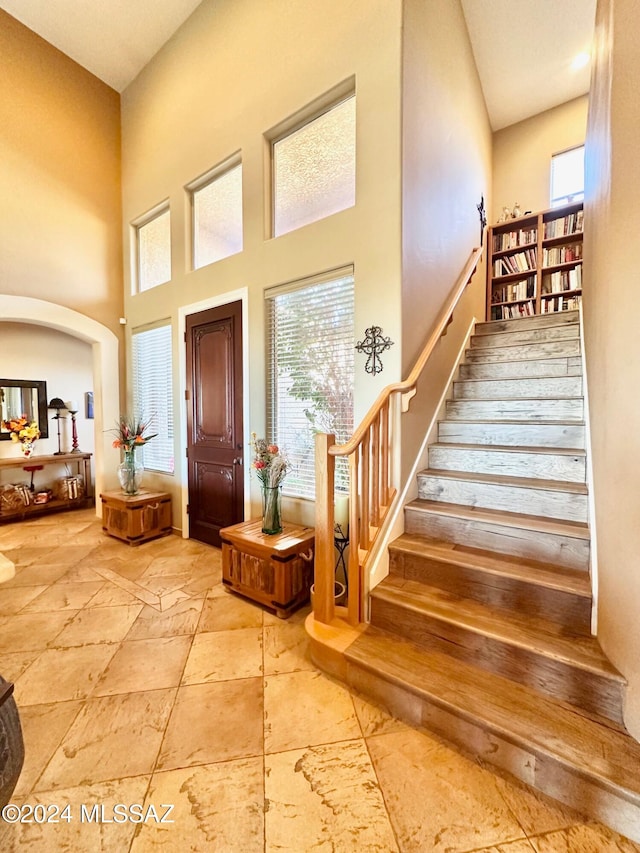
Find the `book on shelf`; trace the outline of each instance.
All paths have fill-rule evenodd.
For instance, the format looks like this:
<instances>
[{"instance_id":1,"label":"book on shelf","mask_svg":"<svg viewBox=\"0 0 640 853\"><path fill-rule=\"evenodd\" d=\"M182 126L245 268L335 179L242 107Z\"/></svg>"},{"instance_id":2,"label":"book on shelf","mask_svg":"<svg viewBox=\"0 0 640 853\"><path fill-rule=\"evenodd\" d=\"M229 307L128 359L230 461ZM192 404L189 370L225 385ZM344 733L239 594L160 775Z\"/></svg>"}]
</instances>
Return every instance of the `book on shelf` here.
<instances>
[{"instance_id":1,"label":"book on shelf","mask_svg":"<svg viewBox=\"0 0 640 853\"><path fill-rule=\"evenodd\" d=\"M582 290L582 265L577 265L569 270L559 270L552 273L546 274L542 276L541 294L543 295L558 293L565 291Z\"/></svg>"},{"instance_id":2,"label":"book on shelf","mask_svg":"<svg viewBox=\"0 0 640 853\"><path fill-rule=\"evenodd\" d=\"M491 320L516 319L521 317L532 316L536 313L534 303L532 300L524 302L511 305L501 305L493 306L491 310Z\"/></svg>"},{"instance_id":3,"label":"book on shelf","mask_svg":"<svg viewBox=\"0 0 640 853\"><path fill-rule=\"evenodd\" d=\"M496 259L494 262L493 274L497 277L503 276L535 269L537 265L537 254L535 248L529 248L522 251Z\"/></svg>"},{"instance_id":4,"label":"book on shelf","mask_svg":"<svg viewBox=\"0 0 640 853\"><path fill-rule=\"evenodd\" d=\"M533 244L537 243L537 228L532 228L515 230L493 235L493 243L492 241L493 252L499 252L517 248L524 245Z\"/></svg>"},{"instance_id":5,"label":"book on shelf","mask_svg":"<svg viewBox=\"0 0 640 853\"><path fill-rule=\"evenodd\" d=\"M500 285L494 285L491 296L492 303L503 303L521 300L531 299L535 297L535 286L536 278L534 274L526 278L516 282Z\"/></svg>"},{"instance_id":6,"label":"book on shelf","mask_svg":"<svg viewBox=\"0 0 640 853\"><path fill-rule=\"evenodd\" d=\"M571 244L548 248L543 248L543 267L551 266L559 264L582 260L582 243L571 243Z\"/></svg>"},{"instance_id":7,"label":"book on shelf","mask_svg":"<svg viewBox=\"0 0 640 853\"><path fill-rule=\"evenodd\" d=\"M559 237L583 232L583 210L582 209L564 216L549 220L544 223L544 239L551 239Z\"/></svg>"},{"instance_id":8,"label":"book on shelf","mask_svg":"<svg viewBox=\"0 0 640 853\"><path fill-rule=\"evenodd\" d=\"M553 313L570 310L575 310L579 307L581 298L578 294L574 296L566 297L559 296L548 299L542 301L541 309L541 313Z\"/></svg>"}]
</instances>

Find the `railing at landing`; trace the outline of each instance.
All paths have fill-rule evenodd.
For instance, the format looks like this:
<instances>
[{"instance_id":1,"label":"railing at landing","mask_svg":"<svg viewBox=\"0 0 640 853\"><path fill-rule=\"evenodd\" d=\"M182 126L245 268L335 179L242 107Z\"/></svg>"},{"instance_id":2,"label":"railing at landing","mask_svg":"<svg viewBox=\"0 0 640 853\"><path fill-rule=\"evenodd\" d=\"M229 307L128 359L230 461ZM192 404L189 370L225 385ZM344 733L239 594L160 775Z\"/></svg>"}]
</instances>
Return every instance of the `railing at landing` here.
<instances>
[{"instance_id":1,"label":"railing at landing","mask_svg":"<svg viewBox=\"0 0 640 853\"><path fill-rule=\"evenodd\" d=\"M395 431L399 428L400 414L408 410L410 400L415 395L419 378L437 344L451 321L457 305L476 270L482 254L482 248L476 248L472 252L414 366L406 380L387 386L381 393L349 441L342 445L335 445L335 435L317 434L315 449L316 471L315 569L314 620L329 625L335 617L334 587L335 578L334 519L335 457L347 457L349 469L349 512L347 578L348 599L347 606L349 624L355 625L365 620L365 581L376 540L386 519L398 500L398 493L393 483L391 454Z\"/></svg>"}]
</instances>

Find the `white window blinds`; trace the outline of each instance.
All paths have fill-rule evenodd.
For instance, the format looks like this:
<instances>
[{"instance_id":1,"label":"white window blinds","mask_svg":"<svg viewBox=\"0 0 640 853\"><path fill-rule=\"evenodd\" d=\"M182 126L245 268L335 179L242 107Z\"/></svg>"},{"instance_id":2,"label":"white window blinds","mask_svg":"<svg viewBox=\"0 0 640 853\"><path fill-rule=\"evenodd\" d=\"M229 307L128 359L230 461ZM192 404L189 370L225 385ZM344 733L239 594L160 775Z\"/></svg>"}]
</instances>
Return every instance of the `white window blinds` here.
<instances>
[{"instance_id":1,"label":"white window blinds","mask_svg":"<svg viewBox=\"0 0 640 853\"><path fill-rule=\"evenodd\" d=\"M141 453L144 468L173 475L174 469L173 415L171 325L163 325L158 327L132 332L132 354L134 417L149 422L148 434L157 433L157 436L137 452Z\"/></svg>"},{"instance_id":2,"label":"white window blinds","mask_svg":"<svg viewBox=\"0 0 640 853\"><path fill-rule=\"evenodd\" d=\"M277 288L267 292L267 337L269 354L267 373L268 412L267 425L269 438L280 447L293 466L283 483L283 493L311 499L315 498L315 472L314 445L316 432L335 433L338 444L346 441L353 432L354 334L354 282L352 270L341 270L311 284L307 283ZM346 485L346 460L336 460L336 486L340 489Z\"/></svg>"}]
</instances>

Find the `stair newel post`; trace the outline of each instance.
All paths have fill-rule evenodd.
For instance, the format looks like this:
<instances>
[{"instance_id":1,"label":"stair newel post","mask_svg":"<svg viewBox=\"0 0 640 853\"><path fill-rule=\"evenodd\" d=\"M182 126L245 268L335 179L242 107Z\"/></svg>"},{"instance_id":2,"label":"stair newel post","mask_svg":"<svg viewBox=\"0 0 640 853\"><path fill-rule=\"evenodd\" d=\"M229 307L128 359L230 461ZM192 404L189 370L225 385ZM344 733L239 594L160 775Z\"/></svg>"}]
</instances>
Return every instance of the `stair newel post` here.
<instances>
[{"instance_id":1,"label":"stair newel post","mask_svg":"<svg viewBox=\"0 0 640 853\"><path fill-rule=\"evenodd\" d=\"M316 506L315 515L315 556L314 579L314 617L316 621L331 624L335 614L334 593L334 496L335 458L329 454L329 448L335 444L335 435L321 433L316 435L315 444Z\"/></svg>"}]
</instances>

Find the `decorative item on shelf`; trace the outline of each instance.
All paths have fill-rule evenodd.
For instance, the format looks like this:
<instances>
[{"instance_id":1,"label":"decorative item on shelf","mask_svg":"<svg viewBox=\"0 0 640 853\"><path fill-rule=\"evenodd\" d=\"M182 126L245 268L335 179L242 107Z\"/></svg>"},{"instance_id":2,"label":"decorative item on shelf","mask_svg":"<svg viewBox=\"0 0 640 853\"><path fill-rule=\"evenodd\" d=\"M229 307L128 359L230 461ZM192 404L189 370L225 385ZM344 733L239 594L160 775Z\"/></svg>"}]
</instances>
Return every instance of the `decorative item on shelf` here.
<instances>
[{"instance_id":1,"label":"decorative item on shelf","mask_svg":"<svg viewBox=\"0 0 640 853\"><path fill-rule=\"evenodd\" d=\"M69 412L71 416L72 428L72 444L71 453L77 453L82 452L79 448L77 431L76 420L76 416L79 410L77 401L65 401L65 407Z\"/></svg>"},{"instance_id":2,"label":"decorative item on shelf","mask_svg":"<svg viewBox=\"0 0 640 853\"><path fill-rule=\"evenodd\" d=\"M279 534L282 530L281 503L281 484L290 467L289 462L280 451L276 444L268 444L265 439L257 438L256 433L252 433L252 446L254 454L252 465L261 483L262 493L262 532L268 535Z\"/></svg>"},{"instance_id":3,"label":"decorative item on shelf","mask_svg":"<svg viewBox=\"0 0 640 853\"><path fill-rule=\"evenodd\" d=\"M40 431L35 421L30 421L25 414L18 417L14 417L2 421L2 427L10 432L11 441L15 443L19 443L20 449L24 457L28 458L32 455L35 442L40 436Z\"/></svg>"},{"instance_id":4,"label":"decorative item on shelf","mask_svg":"<svg viewBox=\"0 0 640 853\"><path fill-rule=\"evenodd\" d=\"M154 438L158 434L144 435L149 426L149 421L143 421L127 415L121 415L115 431L116 437L113 442L113 447L123 449L124 453L124 461L119 465L118 474L119 481L123 492L128 495L136 495L141 487L144 470L143 464L137 460L135 450Z\"/></svg>"},{"instance_id":5,"label":"decorative item on shelf","mask_svg":"<svg viewBox=\"0 0 640 853\"><path fill-rule=\"evenodd\" d=\"M516 219L523 215L520 206L518 202L517 201L514 205L512 212L512 218Z\"/></svg>"},{"instance_id":6,"label":"decorative item on shelf","mask_svg":"<svg viewBox=\"0 0 640 853\"><path fill-rule=\"evenodd\" d=\"M39 491L35 494L33 502L36 505L40 505L48 503L53 497L53 493L51 489L46 489Z\"/></svg>"},{"instance_id":7,"label":"decorative item on shelf","mask_svg":"<svg viewBox=\"0 0 640 853\"><path fill-rule=\"evenodd\" d=\"M58 449L53 455L62 455L61 444L60 424L60 420L65 418L60 414L61 410L65 410L66 408L64 401L58 397L54 397L48 404L48 409L56 409L56 413L53 417L57 422L57 427Z\"/></svg>"},{"instance_id":8,"label":"decorative item on shelf","mask_svg":"<svg viewBox=\"0 0 640 853\"><path fill-rule=\"evenodd\" d=\"M378 326L371 326L365 330L365 340L357 343L355 349L359 352L363 352L368 356L365 365L365 371L375 376L383 370L382 362L380 357L383 352L391 347L393 344L389 337L382 336L382 328Z\"/></svg>"},{"instance_id":9,"label":"decorative item on shelf","mask_svg":"<svg viewBox=\"0 0 640 853\"><path fill-rule=\"evenodd\" d=\"M501 214L498 220L499 224L507 221L512 218L512 214L510 209L508 207L504 206Z\"/></svg>"},{"instance_id":10,"label":"decorative item on shelf","mask_svg":"<svg viewBox=\"0 0 640 853\"><path fill-rule=\"evenodd\" d=\"M83 478L78 475L73 476L69 476L58 479L54 484L54 495L58 500L69 501L78 500L83 498L85 494L85 487Z\"/></svg>"}]
</instances>

